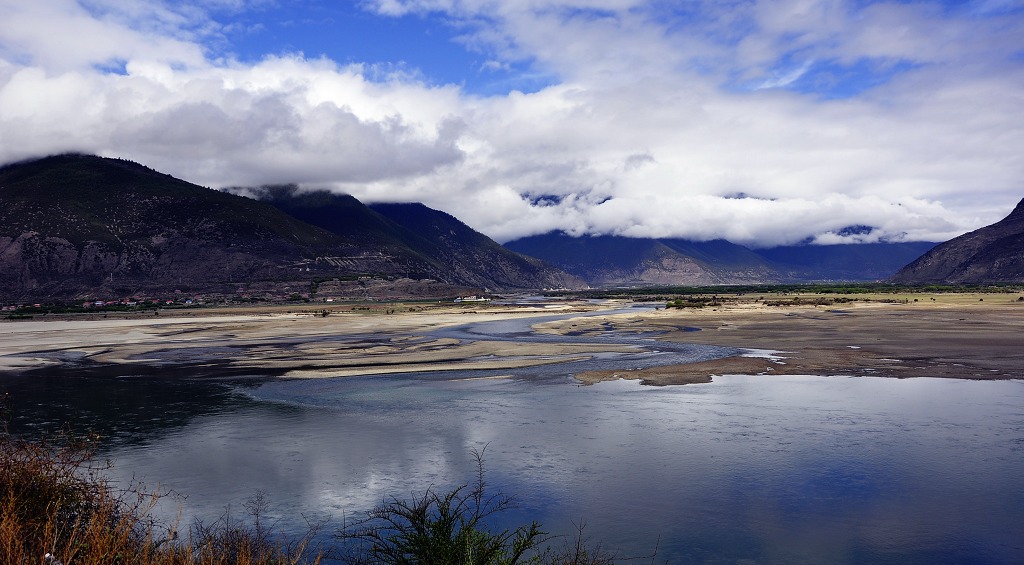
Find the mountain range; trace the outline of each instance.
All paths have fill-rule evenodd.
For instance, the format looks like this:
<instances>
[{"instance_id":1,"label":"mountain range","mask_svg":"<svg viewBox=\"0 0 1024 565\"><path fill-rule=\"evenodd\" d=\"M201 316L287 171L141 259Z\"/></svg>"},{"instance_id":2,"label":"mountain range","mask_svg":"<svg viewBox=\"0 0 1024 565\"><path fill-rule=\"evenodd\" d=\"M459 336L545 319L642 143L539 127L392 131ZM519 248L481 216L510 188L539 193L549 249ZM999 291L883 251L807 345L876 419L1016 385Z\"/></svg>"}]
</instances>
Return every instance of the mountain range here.
<instances>
[{"instance_id":1,"label":"mountain range","mask_svg":"<svg viewBox=\"0 0 1024 565\"><path fill-rule=\"evenodd\" d=\"M675 239L652 239L599 236L572 237L563 233L556 232L506 242L507 248L541 259L582 279L592 286L698 285L788 283L839 281L879 281L892 276L897 270L933 247L936 243L924 242L830 245L800 245L761 249L752 249L723 240L699 242Z\"/></svg>"},{"instance_id":2,"label":"mountain range","mask_svg":"<svg viewBox=\"0 0 1024 565\"><path fill-rule=\"evenodd\" d=\"M626 286L738 284L891 280L904 283L1024 281L1024 200L1006 220L937 246L927 242L836 245L803 245L754 250L723 240L699 242L676 239L643 239L608 236L571 237L561 232L528 237L500 245L449 214L414 203L364 204L350 195L300 189L290 185L214 190L183 181L130 161L67 153L0 167L0 301L116 297L179 292L235 295L257 289L266 296L323 297L328 293L350 298L437 297L505 290Z\"/></svg>"},{"instance_id":3,"label":"mountain range","mask_svg":"<svg viewBox=\"0 0 1024 565\"><path fill-rule=\"evenodd\" d=\"M559 270L509 251L448 215L419 205L379 207L383 214L348 196L323 193L301 193L291 186L258 190L267 200L258 200L194 185L133 162L70 153L0 167L0 298L7 300L116 296L179 291L235 294L238 288L258 283L269 292L302 293L313 282L335 279L404 280L438 283L431 292L450 295L492 289L562 287L579 286L579 281ZM439 232L459 237L435 237ZM431 233L413 232L430 227Z\"/></svg>"}]
</instances>

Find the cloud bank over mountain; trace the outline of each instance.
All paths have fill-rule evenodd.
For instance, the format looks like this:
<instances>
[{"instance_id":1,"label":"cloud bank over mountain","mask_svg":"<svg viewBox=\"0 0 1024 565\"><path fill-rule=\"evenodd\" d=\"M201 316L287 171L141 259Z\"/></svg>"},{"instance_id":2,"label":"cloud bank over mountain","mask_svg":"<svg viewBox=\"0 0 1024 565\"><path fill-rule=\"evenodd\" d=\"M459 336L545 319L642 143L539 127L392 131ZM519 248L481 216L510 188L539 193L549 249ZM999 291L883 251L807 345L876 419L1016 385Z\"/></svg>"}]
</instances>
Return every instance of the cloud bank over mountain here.
<instances>
[{"instance_id":1,"label":"cloud bank over mountain","mask_svg":"<svg viewBox=\"0 0 1024 565\"><path fill-rule=\"evenodd\" d=\"M275 0L34 0L0 0L0 161L73 150L129 158L190 181L215 187L292 182L351 194L364 201L419 201L448 212L499 241L548 231L726 240L763 247L809 240L825 243L890 240L943 240L1003 218L1021 197L1024 158L1024 3L1012 0L963 2L768 1L550 0L377 0L360 3L347 21L323 3L311 2L300 15ZM430 36L467 55L462 68L416 65L419 39ZM347 37L346 47L303 53L301 40L281 34L316 18L327 34L319 47ZM397 59L385 61L358 46L394 48Z\"/></svg>"}]
</instances>

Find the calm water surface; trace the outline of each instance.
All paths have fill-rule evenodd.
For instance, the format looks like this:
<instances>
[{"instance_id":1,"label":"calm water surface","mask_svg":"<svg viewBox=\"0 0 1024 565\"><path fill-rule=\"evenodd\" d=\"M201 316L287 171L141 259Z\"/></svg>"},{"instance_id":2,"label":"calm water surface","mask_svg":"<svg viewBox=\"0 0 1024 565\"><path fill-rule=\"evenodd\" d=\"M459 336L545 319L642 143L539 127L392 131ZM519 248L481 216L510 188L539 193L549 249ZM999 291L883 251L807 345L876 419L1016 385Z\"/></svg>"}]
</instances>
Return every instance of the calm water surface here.
<instances>
[{"instance_id":1,"label":"calm water surface","mask_svg":"<svg viewBox=\"0 0 1024 565\"><path fill-rule=\"evenodd\" d=\"M138 480L189 495L184 503L185 517L217 518L229 505L237 509L258 489L268 492L282 527L300 529L305 516L352 517L390 496L405 498L432 486L446 487L473 481L472 449L485 447L489 485L517 496L521 507L507 517L510 525L538 518L551 533L570 533L582 519L588 535L625 556L645 555L657 548L657 563L1024 563L1024 381L979 382L950 380L772 376L718 377L710 384L657 388L621 381L580 388L559 368L511 379L465 379L486 374L416 375L297 381L204 382L173 379L82 379L10 380L1 385L12 397L15 431L47 430L67 419L105 434L116 481Z\"/></svg>"}]
</instances>

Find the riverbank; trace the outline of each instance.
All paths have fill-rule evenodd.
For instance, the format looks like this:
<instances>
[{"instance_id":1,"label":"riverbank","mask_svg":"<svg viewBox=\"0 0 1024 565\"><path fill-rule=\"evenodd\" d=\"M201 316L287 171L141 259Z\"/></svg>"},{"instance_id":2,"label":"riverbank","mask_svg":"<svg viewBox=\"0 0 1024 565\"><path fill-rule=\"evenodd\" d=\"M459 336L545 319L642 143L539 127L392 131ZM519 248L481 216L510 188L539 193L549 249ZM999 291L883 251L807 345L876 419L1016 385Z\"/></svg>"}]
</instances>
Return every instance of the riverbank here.
<instances>
[{"instance_id":1,"label":"riverbank","mask_svg":"<svg viewBox=\"0 0 1024 565\"><path fill-rule=\"evenodd\" d=\"M600 304L568 301L524 306L490 305L350 305L327 308L257 307L164 312L161 316L84 319L72 317L0 323L0 373L45 373L71 370L101 375L162 374L219 377L262 375L308 378L431 371L480 370L498 371L578 360L602 352L633 352L636 348L611 342L581 343L572 339L618 332L624 335L650 334L659 340L760 350L741 356L637 370L588 371L575 375L584 384L627 377L656 385L708 382L714 374L795 374L992 379L1024 379L1024 303L1015 295L920 295L869 297L784 297L732 296L702 308L635 309L627 313L600 315L625 305L614 301ZM550 341L449 339L430 336L436 329L470 323L552 315L581 314L567 319L539 322L534 329Z\"/></svg>"}]
</instances>

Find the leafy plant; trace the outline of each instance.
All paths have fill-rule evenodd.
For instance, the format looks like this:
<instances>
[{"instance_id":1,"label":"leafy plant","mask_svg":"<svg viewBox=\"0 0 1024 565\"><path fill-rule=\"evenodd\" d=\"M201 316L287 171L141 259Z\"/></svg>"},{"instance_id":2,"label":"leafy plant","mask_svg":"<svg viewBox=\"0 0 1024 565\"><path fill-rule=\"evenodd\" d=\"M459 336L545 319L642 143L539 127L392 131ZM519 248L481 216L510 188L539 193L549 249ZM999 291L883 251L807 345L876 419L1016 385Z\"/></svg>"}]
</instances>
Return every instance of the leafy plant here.
<instances>
[{"instance_id":1,"label":"leafy plant","mask_svg":"<svg viewBox=\"0 0 1024 565\"><path fill-rule=\"evenodd\" d=\"M486 523L489 517L514 507L514 499L501 493L489 494L486 489L483 459L485 449L473 451L477 469L476 483L463 485L443 493L431 487L421 496L406 500L394 498L370 511L366 517L343 529L338 536L354 545L348 559L353 563L380 564L508 565L542 562L536 551L548 538L536 521L510 530L492 531Z\"/></svg>"}]
</instances>

